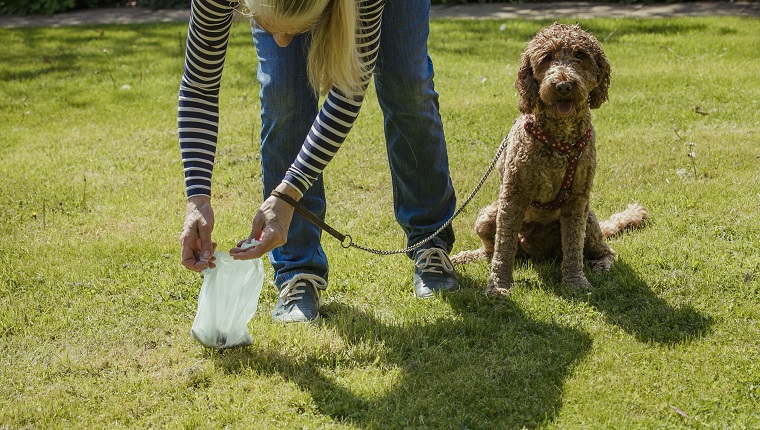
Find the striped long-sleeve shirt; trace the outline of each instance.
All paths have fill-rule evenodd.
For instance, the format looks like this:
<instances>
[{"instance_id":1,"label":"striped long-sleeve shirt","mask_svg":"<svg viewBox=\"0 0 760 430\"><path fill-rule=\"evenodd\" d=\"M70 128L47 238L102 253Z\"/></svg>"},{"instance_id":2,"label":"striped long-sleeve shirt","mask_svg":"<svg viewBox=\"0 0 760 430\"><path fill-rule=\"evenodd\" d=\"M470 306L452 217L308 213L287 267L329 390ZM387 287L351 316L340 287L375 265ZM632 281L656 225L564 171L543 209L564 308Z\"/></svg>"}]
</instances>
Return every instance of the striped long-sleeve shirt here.
<instances>
[{"instance_id":1,"label":"striped long-sleeve shirt","mask_svg":"<svg viewBox=\"0 0 760 430\"><path fill-rule=\"evenodd\" d=\"M186 196L211 195L211 180L216 150L219 114L218 104L221 79L234 8L238 1L212 0L192 0L184 70L179 92L178 115L179 140L185 175ZM314 122L298 156L283 179L303 194L315 181L340 148L357 117L363 100L363 92L359 97L349 98L331 88L318 115ZM380 25L384 0L362 0L358 2L357 41L361 62L366 72L362 77L362 88L366 90L376 61L380 35Z\"/></svg>"}]
</instances>

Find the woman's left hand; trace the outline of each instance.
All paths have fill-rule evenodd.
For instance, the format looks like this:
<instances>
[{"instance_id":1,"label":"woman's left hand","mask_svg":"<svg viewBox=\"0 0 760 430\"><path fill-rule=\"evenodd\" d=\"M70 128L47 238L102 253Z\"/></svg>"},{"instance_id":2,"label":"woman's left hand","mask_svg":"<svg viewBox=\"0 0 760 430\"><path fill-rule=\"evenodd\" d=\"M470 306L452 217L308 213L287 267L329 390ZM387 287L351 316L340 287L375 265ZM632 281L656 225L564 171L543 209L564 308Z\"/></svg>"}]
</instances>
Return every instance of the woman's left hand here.
<instances>
[{"instance_id":1,"label":"woman's left hand","mask_svg":"<svg viewBox=\"0 0 760 430\"><path fill-rule=\"evenodd\" d=\"M254 247L245 249L240 246L246 241L238 242L237 247L230 249L230 255L236 260L245 260L259 258L270 251L286 243L290 224L292 220L294 209L290 204L274 196L270 196L261 205L253 219L251 233L248 239L254 239L260 242ZM300 195L294 188L282 182L275 190L289 195L296 200L300 199Z\"/></svg>"}]
</instances>

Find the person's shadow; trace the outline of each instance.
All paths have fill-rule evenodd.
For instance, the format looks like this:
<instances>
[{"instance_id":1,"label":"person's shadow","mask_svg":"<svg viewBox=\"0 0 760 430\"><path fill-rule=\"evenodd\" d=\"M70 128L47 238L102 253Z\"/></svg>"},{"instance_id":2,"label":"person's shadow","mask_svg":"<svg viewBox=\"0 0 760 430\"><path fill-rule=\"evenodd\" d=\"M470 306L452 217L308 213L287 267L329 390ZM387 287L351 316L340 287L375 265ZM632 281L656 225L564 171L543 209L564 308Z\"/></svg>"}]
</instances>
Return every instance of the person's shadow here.
<instances>
[{"instance_id":1,"label":"person's shadow","mask_svg":"<svg viewBox=\"0 0 760 430\"><path fill-rule=\"evenodd\" d=\"M340 303L332 303L323 308L323 328L339 333L346 345L337 352L303 351L292 357L253 346L209 355L219 367L234 373L249 369L256 373L280 375L309 393L320 412L339 422L348 421L362 428L532 428L553 420L561 409L564 382L588 353L592 345L590 335L576 328L530 318L508 297L490 298L484 295L482 289L466 288L460 292L440 297L454 309L454 317L426 317L419 321L394 323L382 321L371 314ZM347 369L368 373L367 384L377 383L384 388L345 383L339 375ZM478 282L460 274L463 285L472 285ZM361 351L383 351L378 355Z\"/></svg>"}]
</instances>

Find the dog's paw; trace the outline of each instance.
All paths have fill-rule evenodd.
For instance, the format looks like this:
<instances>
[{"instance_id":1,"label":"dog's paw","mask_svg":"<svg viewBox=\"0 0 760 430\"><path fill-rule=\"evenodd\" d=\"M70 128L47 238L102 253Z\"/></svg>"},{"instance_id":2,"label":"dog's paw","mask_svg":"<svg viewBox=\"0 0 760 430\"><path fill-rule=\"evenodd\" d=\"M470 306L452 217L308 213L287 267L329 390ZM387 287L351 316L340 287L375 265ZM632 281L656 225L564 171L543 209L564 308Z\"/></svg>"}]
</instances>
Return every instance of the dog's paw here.
<instances>
[{"instance_id":1,"label":"dog's paw","mask_svg":"<svg viewBox=\"0 0 760 430\"><path fill-rule=\"evenodd\" d=\"M602 272L609 272L614 262L614 256L610 255L599 259L593 260L589 260L589 266L592 271L597 273Z\"/></svg>"},{"instance_id":2,"label":"dog's paw","mask_svg":"<svg viewBox=\"0 0 760 430\"><path fill-rule=\"evenodd\" d=\"M509 294L513 282L500 282L492 280L489 280L488 284L485 291L488 296L504 296Z\"/></svg>"},{"instance_id":3,"label":"dog's paw","mask_svg":"<svg viewBox=\"0 0 760 430\"><path fill-rule=\"evenodd\" d=\"M485 291L486 295L492 297L505 296L509 294L510 292L510 288L505 288L493 286L488 286Z\"/></svg>"},{"instance_id":4,"label":"dog's paw","mask_svg":"<svg viewBox=\"0 0 760 430\"><path fill-rule=\"evenodd\" d=\"M575 289L584 289L591 288L592 285L583 274L571 276L563 277L563 283L568 286Z\"/></svg>"}]
</instances>

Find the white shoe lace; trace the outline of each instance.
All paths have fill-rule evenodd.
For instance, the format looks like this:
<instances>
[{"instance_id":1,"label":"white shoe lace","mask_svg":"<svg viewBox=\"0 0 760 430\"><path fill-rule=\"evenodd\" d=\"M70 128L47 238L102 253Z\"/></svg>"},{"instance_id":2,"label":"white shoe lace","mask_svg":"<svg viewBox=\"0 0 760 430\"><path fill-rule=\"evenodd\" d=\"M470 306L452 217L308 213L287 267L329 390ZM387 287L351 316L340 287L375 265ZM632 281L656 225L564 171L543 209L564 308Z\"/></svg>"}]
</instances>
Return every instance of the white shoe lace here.
<instances>
[{"instance_id":1,"label":"white shoe lace","mask_svg":"<svg viewBox=\"0 0 760 430\"><path fill-rule=\"evenodd\" d=\"M438 274L444 273L444 271L448 272L452 272L454 268L445 251L439 248L432 247L422 251L417 257L415 264L422 272L430 272Z\"/></svg>"},{"instance_id":2,"label":"white shoe lace","mask_svg":"<svg viewBox=\"0 0 760 430\"><path fill-rule=\"evenodd\" d=\"M314 289L315 294L319 307L324 303L321 297L320 290L324 290L327 286L327 282L320 276L312 274L300 274L295 276L283 284L279 296L283 301L283 305L288 305L292 300L302 299L301 295L305 292L304 288L308 285Z\"/></svg>"}]
</instances>

